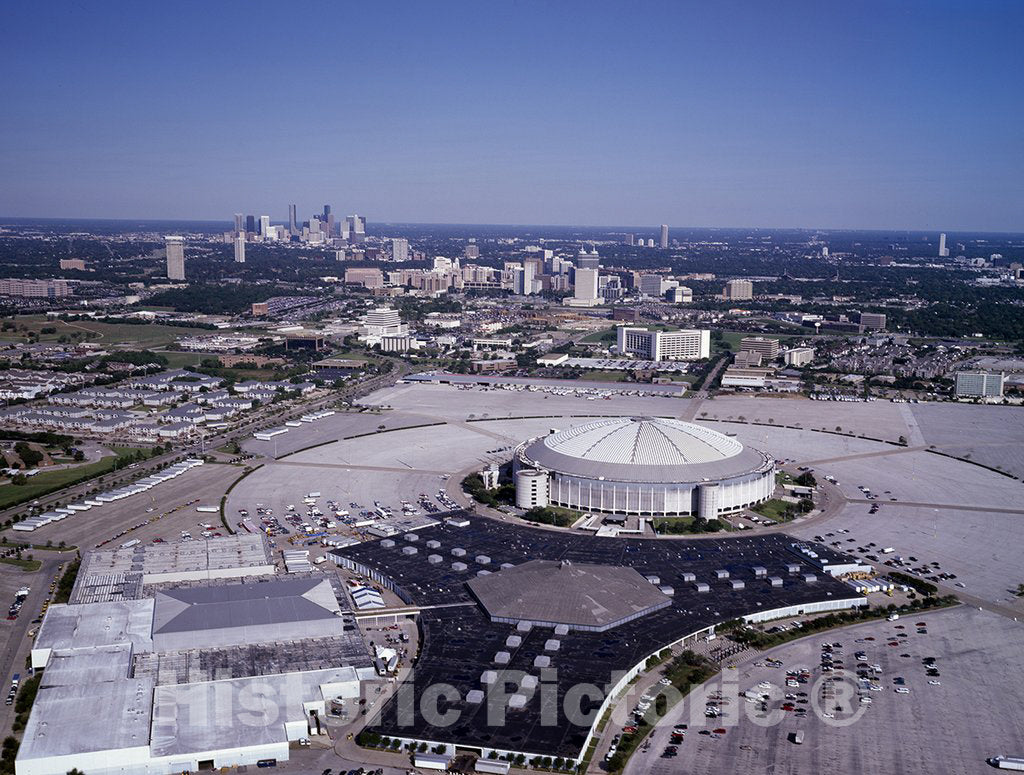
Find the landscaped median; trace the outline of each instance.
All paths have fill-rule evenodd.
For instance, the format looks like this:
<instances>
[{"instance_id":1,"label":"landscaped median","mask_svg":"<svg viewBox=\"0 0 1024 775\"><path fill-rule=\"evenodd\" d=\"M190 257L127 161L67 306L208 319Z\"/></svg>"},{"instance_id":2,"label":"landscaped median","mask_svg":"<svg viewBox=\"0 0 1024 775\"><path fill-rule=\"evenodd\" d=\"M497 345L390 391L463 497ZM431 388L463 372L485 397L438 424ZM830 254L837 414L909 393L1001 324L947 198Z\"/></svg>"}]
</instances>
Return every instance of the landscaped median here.
<instances>
[{"instance_id":1,"label":"landscaped median","mask_svg":"<svg viewBox=\"0 0 1024 775\"><path fill-rule=\"evenodd\" d=\"M630 757L655 728L650 722L652 716L662 717L695 687L701 685L719 672L719 667L705 658L688 649L670 661L662 671L663 677L669 680L674 690L672 698L662 694L657 695L652 709L633 725L636 731L623 733L620 738L614 755L605 762L609 773L619 773L624 769Z\"/></svg>"}]
</instances>

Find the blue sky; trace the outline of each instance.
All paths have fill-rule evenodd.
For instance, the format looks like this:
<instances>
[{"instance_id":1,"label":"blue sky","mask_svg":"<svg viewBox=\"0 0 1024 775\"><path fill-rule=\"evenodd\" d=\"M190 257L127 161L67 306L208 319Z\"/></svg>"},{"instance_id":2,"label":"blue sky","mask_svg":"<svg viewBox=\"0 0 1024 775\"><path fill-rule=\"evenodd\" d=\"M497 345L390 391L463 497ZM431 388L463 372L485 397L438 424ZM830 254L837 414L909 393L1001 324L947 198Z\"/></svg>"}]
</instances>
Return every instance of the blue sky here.
<instances>
[{"instance_id":1,"label":"blue sky","mask_svg":"<svg viewBox=\"0 0 1024 775\"><path fill-rule=\"evenodd\" d=\"M0 87L0 216L228 219L236 210L284 218L292 201L304 216L330 201L338 213L359 212L376 221L625 225L1024 230L1024 2L837 2L424 2L18 3L7 6Z\"/></svg>"}]
</instances>

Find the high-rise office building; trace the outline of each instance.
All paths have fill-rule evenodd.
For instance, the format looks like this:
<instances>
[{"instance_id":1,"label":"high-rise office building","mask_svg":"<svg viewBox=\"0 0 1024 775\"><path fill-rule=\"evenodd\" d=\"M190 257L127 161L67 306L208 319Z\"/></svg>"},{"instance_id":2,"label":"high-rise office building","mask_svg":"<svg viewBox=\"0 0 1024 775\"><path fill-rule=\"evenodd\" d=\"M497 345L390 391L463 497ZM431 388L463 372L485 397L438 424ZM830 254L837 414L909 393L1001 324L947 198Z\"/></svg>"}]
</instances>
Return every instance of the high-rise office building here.
<instances>
[{"instance_id":1,"label":"high-rise office building","mask_svg":"<svg viewBox=\"0 0 1024 775\"><path fill-rule=\"evenodd\" d=\"M480 257L480 251L478 245L472 243L465 245L464 252L464 257L468 259L474 259Z\"/></svg>"},{"instance_id":2,"label":"high-rise office building","mask_svg":"<svg viewBox=\"0 0 1024 775\"><path fill-rule=\"evenodd\" d=\"M297 220L297 208L296 204L289 204L289 223L288 227L290 236L296 236L299 232Z\"/></svg>"},{"instance_id":3,"label":"high-rise office building","mask_svg":"<svg viewBox=\"0 0 1024 775\"><path fill-rule=\"evenodd\" d=\"M234 213L234 231L236 235L240 233L245 231L245 216L241 213Z\"/></svg>"},{"instance_id":4,"label":"high-rise office building","mask_svg":"<svg viewBox=\"0 0 1024 775\"><path fill-rule=\"evenodd\" d=\"M518 291L523 295L532 295L535 291L535 283L537 275L537 261L528 259L523 262L522 283L522 288Z\"/></svg>"},{"instance_id":5,"label":"high-rise office building","mask_svg":"<svg viewBox=\"0 0 1024 775\"><path fill-rule=\"evenodd\" d=\"M949 257L949 250L946 245L946 233L940 233L938 257Z\"/></svg>"},{"instance_id":6,"label":"high-rise office building","mask_svg":"<svg viewBox=\"0 0 1024 775\"><path fill-rule=\"evenodd\" d=\"M392 257L395 262L404 262L408 260L408 255L409 245L407 240L402 238L392 239Z\"/></svg>"},{"instance_id":7,"label":"high-rise office building","mask_svg":"<svg viewBox=\"0 0 1024 775\"><path fill-rule=\"evenodd\" d=\"M244 236L236 236L234 240L234 261L237 263L245 263L245 258L246 240Z\"/></svg>"},{"instance_id":8,"label":"high-rise office building","mask_svg":"<svg viewBox=\"0 0 1024 775\"><path fill-rule=\"evenodd\" d=\"M249 233L255 233L256 229L256 223L254 215L247 215L245 222L245 231Z\"/></svg>"},{"instance_id":9,"label":"high-rise office building","mask_svg":"<svg viewBox=\"0 0 1024 775\"><path fill-rule=\"evenodd\" d=\"M259 234L264 237L267 237L269 235L270 227L270 215L261 215L259 219Z\"/></svg>"},{"instance_id":10,"label":"high-rise office building","mask_svg":"<svg viewBox=\"0 0 1024 775\"><path fill-rule=\"evenodd\" d=\"M629 246L635 246L636 239L635 234L629 233L626 238L626 244Z\"/></svg>"},{"instance_id":11,"label":"high-rise office building","mask_svg":"<svg viewBox=\"0 0 1024 775\"><path fill-rule=\"evenodd\" d=\"M592 268L577 268L575 272L574 291L574 298L582 300L596 300L599 296L598 292L599 282L599 270Z\"/></svg>"},{"instance_id":12,"label":"high-rise office building","mask_svg":"<svg viewBox=\"0 0 1024 775\"><path fill-rule=\"evenodd\" d=\"M184 248L182 236L165 236L166 264L167 278L173 280L185 280Z\"/></svg>"},{"instance_id":13,"label":"high-rise office building","mask_svg":"<svg viewBox=\"0 0 1024 775\"><path fill-rule=\"evenodd\" d=\"M727 282L723 292L723 298L727 300L749 300L753 298L753 286L751 281L743 279L735 279Z\"/></svg>"},{"instance_id":14,"label":"high-rise office building","mask_svg":"<svg viewBox=\"0 0 1024 775\"><path fill-rule=\"evenodd\" d=\"M662 224L660 228L660 248L664 249L668 248L669 238L669 229L668 225Z\"/></svg>"},{"instance_id":15,"label":"high-rise office building","mask_svg":"<svg viewBox=\"0 0 1024 775\"><path fill-rule=\"evenodd\" d=\"M584 249L580 250L576 258L576 267L584 269L600 269L600 258L595 247L589 252Z\"/></svg>"},{"instance_id":16,"label":"high-rise office building","mask_svg":"<svg viewBox=\"0 0 1024 775\"><path fill-rule=\"evenodd\" d=\"M331 206L328 204L323 205L323 218L324 230L329 238L333 238L335 235L335 220L333 215Z\"/></svg>"},{"instance_id":17,"label":"high-rise office building","mask_svg":"<svg viewBox=\"0 0 1024 775\"><path fill-rule=\"evenodd\" d=\"M346 219L342 235L343 238L352 243L359 244L365 241L365 217L354 215L350 215Z\"/></svg>"}]
</instances>

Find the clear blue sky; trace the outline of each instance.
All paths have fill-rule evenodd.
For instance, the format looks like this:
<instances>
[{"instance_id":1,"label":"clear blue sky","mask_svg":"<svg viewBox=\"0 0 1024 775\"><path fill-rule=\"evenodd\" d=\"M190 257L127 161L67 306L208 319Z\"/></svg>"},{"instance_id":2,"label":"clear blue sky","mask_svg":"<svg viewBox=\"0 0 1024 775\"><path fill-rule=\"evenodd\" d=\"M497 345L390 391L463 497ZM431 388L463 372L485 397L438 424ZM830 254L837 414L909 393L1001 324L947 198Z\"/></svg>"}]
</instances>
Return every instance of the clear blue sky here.
<instances>
[{"instance_id":1,"label":"clear blue sky","mask_svg":"<svg viewBox=\"0 0 1024 775\"><path fill-rule=\"evenodd\" d=\"M0 216L229 219L236 210L284 219L290 201L306 216L328 201L340 215L356 211L375 221L608 225L757 226L1024 231L1024 1L1006 0L891 2L816 0L805 2L525 2L518 0L455 2L103 2L8 3L0 59Z\"/></svg>"}]
</instances>

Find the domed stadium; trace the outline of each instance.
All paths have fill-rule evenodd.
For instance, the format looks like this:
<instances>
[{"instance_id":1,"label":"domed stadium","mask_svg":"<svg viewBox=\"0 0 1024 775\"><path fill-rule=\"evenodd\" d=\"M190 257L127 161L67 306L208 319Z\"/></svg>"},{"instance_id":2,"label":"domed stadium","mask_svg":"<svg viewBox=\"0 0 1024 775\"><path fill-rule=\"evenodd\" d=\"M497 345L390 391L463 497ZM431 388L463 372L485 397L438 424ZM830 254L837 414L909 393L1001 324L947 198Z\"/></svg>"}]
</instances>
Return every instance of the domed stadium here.
<instances>
[{"instance_id":1,"label":"domed stadium","mask_svg":"<svg viewBox=\"0 0 1024 775\"><path fill-rule=\"evenodd\" d=\"M659 517L699 516L711 519L746 508L768 499L774 490L775 460L760 451L743 445L737 439L702 426L672 419L627 417L603 419L526 441L515 450L514 461L517 506L524 508L559 506L575 510L602 513Z\"/></svg>"}]
</instances>

